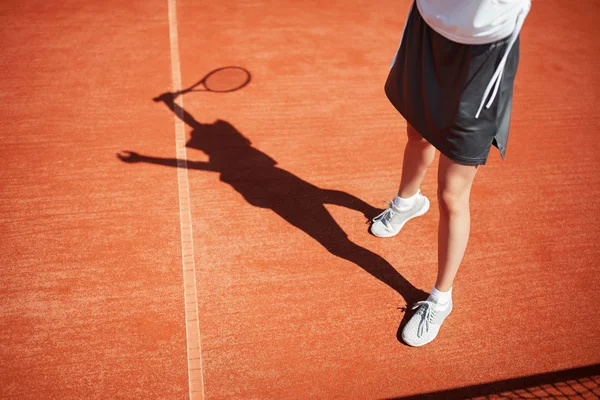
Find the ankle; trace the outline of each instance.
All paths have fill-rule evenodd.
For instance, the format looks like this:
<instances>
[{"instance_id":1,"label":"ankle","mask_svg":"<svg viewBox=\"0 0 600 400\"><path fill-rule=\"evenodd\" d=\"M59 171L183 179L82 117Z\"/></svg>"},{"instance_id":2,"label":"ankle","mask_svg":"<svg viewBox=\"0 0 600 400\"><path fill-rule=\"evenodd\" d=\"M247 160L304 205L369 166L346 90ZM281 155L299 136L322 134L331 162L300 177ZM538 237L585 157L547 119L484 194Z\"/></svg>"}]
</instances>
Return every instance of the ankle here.
<instances>
[{"instance_id":1,"label":"ankle","mask_svg":"<svg viewBox=\"0 0 600 400\"><path fill-rule=\"evenodd\" d=\"M397 194L397 198L406 199L416 198L417 195L420 194L420 189L414 190L409 190L405 188L400 190L399 190Z\"/></svg>"},{"instance_id":2,"label":"ankle","mask_svg":"<svg viewBox=\"0 0 600 400\"><path fill-rule=\"evenodd\" d=\"M444 305L450 302L452 295L452 288L450 287L447 291L443 291L439 290L436 286L434 286L430 294L429 298L439 305Z\"/></svg>"},{"instance_id":3,"label":"ankle","mask_svg":"<svg viewBox=\"0 0 600 400\"><path fill-rule=\"evenodd\" d=\"M416 195L409 198L402 198L398 196L395 197L392 201L393 206L400 212L406 212L408 211L412 208L416 201L417 196Z\"/></svg>"}]
</instances>

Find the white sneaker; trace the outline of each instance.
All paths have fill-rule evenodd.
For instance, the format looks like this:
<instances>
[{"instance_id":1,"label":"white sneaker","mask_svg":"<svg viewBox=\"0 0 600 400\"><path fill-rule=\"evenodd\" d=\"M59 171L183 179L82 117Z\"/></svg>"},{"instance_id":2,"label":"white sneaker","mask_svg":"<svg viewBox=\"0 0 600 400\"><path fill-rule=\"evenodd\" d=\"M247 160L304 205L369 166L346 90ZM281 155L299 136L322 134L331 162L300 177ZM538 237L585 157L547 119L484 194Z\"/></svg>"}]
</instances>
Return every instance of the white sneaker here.
<instances>
[{"instance_id":1,"label":"white sneaker","mask_svg":"<svg viewBox=\"0 0 600 400\"><path fill-rule=\"evenodd\" d=\"M430 203L427 197L419 193L411 209L404 212L399 211L392 202L389 203L389 207L375 218L373 218L373 223L371 226L371 233L378 237L392 237L399 233L404 224L411 219L424 214L429 210Z\"/></svg>"},{"instance_id":2,"label":"white sneaker","mask_svg":"<svg viewBox=\"0 0 600 400\"><path fill-rule=\"evenodd\" d=\"M402 339L407 345L418 347L426 344L434 340L438 333L443 322L452 310L452 298L444 309L440 310L438 304L429 298L428 300L417 302L412 309L417 309L416 313L410 319L402 331Z\"/></svg>"}]
</instances>

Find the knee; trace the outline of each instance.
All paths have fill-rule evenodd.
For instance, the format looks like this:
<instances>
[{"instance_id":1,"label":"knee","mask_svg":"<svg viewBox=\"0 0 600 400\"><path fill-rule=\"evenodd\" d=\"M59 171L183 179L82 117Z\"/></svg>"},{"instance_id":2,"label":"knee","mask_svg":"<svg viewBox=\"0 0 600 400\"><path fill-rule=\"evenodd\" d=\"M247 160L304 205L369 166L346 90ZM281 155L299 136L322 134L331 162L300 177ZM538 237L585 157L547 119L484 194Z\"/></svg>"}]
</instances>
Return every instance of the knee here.
<instances>
[{"instance_id":1,"label":"knee","mask_svg":"<svg viewBox=\"0 0 600 400\"><path fill-rule=\"evenodd\" d=\"M469 211L469 193L464 193L445 187L438 187L437 196L440 213L446 215L453 215L463 213Z\"/></svg>"}]
</instances>

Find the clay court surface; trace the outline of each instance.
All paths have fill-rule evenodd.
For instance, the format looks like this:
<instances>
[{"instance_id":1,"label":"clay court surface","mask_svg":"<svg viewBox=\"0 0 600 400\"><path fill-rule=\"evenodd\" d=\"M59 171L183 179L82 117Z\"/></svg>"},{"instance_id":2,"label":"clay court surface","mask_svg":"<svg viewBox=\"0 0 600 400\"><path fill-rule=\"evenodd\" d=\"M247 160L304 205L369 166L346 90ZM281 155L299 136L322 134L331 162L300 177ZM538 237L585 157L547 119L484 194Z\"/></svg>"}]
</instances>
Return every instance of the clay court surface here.
<instances>
[{"instance_id":1,"label":"clay court surface","mask_svg":"<svg viewBox=\"0 0 600 400\"><path fill-rule=\"evenodd\" d=\"M422 348L409 348L398 340L407 307L430 290L435 278L437 238L436 160L421 189L433 201L430 213L407 224L398 238L380 239L368 234L367 218L376 215L396 193L405 141L405 123L385 98L383 86L409 7L409 1L197 1L185 0L77 1L5 0L0 3L1 28L0 151L0 399L386 399L399 398L598 398L600 394L600 309L598 305L600 241L599 1L536 0L521 35L521 54L506 161L495 150L475 180L472 196L472 236L454 287L454 310L434 342ZM153 98L191 86L211 71L228 65L244 68L252 78L242 89L227 93L189 92L171 102Z\"/></svg>"}]
</instances>

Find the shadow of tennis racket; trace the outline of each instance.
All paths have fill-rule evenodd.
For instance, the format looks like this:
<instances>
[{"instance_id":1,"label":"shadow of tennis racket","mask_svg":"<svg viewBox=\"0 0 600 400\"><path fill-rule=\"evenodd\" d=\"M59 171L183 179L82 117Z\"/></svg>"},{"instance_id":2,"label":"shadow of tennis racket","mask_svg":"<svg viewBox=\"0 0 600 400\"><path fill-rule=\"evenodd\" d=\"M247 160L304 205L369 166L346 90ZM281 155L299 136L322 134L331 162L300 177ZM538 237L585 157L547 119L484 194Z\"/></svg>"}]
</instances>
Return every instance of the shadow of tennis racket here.
<instances>
[{"instance_id":1,"label":"shadow of tennis racket","mask_svg":"<svg viewBox=\"0 0 600 400\"><path fill-rule=\"evenodd\" d=\"M173 99L181 95L192 92L202 92L225 93L233 92L242 89L250 83L252 78L250 72L243 67L235 66L228 66L213 70L199 81L186 89L180 91L164 93L152 99L156 102L164 101L168 98Z\"/></svg>"}]
</instances>

